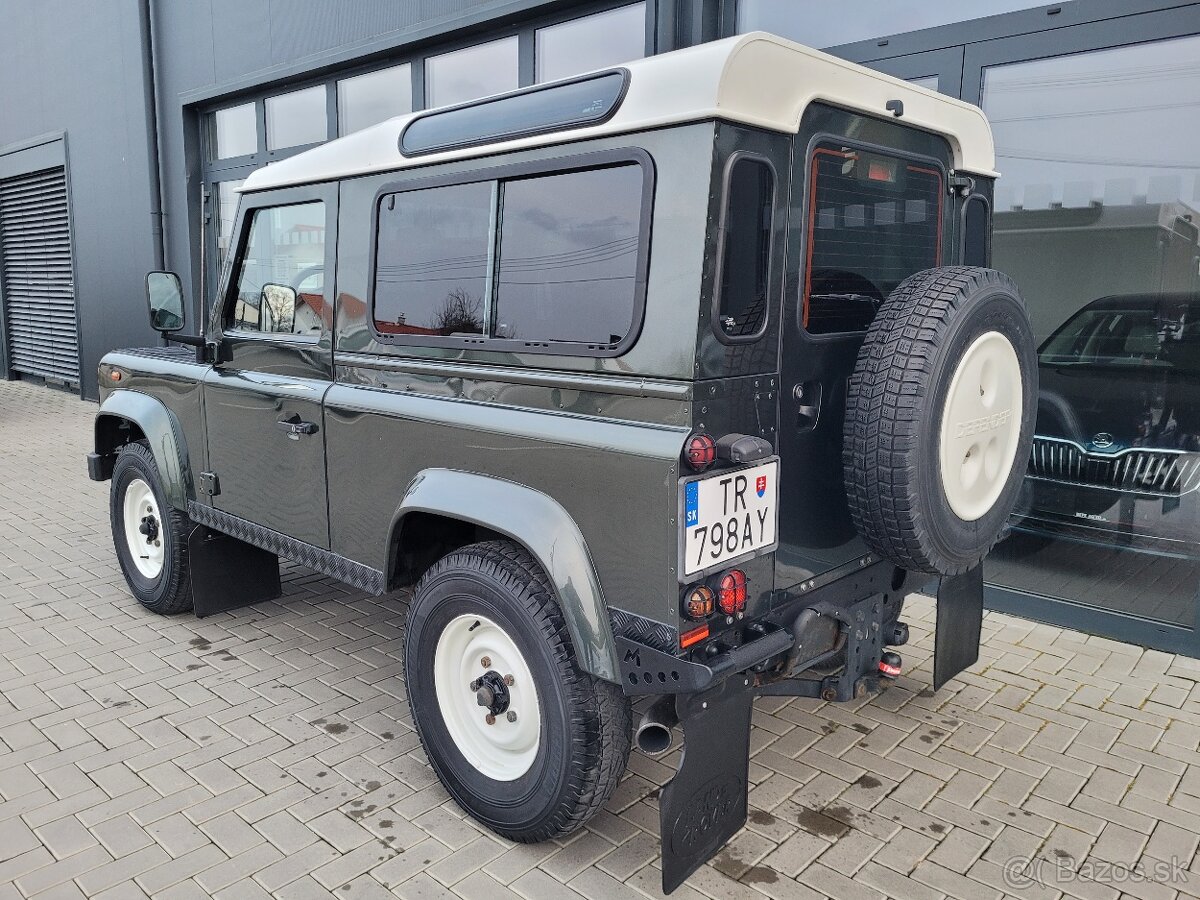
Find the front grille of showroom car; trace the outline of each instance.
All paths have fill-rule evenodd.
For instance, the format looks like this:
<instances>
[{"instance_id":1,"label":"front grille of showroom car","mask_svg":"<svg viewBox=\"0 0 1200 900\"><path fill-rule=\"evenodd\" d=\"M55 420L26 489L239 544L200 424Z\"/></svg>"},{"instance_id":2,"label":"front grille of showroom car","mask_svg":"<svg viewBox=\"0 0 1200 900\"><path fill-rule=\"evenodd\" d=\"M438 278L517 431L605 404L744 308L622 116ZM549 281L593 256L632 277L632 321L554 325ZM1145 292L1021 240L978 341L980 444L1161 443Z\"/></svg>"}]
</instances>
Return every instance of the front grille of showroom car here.
<instances>
[{"instance_id":1,"label":"front grille of showroom car","mask_svg":"<svg viewBox=\"0 0 1200 900\"><path fill-rule=\"evenodd\" d=\"M1028 474L1036 478L1152 495L1175 496L1200 488L1200 454L1169 450L1146 450L1134 448L1115 454L1088 453L1072 442L1051 438L1035 436Z\"/></svg>"}]
</instances>

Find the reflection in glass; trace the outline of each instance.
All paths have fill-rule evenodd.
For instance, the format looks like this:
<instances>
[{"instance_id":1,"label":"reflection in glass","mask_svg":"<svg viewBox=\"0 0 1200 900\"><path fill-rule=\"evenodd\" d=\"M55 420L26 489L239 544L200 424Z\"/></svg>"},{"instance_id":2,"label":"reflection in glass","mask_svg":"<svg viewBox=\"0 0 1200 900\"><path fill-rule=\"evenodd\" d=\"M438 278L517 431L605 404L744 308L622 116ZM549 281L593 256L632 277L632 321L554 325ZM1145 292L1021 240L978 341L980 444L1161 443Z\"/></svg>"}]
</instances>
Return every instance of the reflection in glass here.
<instances>
[{"instance_id":1,"label":"reflection in glass","mask_svg":"<svg viewBox=\"0 0 1200 900\"><path fill-rule=\"evenodd\" d=\"M536 81L541 82L564 78L642 58L645 54L646 5L641 2L540 29L536 33Z\"/></svg>"},{"instance_id":2,"label":"reflection in glass","mask_svg":"<svg viewBox=\"0 0 1200 900\"><path fill-rule=\"evenodd\" d=\"M940 90L940 78L936 75L906 79L911 83L929 90L936 91Z\"/></svg>"},{"instance_id":3,"label":"reflection in glass","mask_svg":"<svg viewBox=\"0 0 1200 900\"><path fill-rule=\"evenodd\" d=\"M381 334L442 336L458 334L481 334L484 322L484 297L487 278L489 237L494 186L490 181L399 193L382 198L379 207L374 302L375 327Z\"/></svg>"},{"instance_id":4,"label":"reflection in glass","mask_svg":"<svg viewBox=\"0 0 1200 900\"><path fill-rule=\"evenodd\" d=\"M326 108L326 88L321 85L266 98L267 150L281 149L324 141L328 138L328 126Z\"/></svg>"},{"instance_id":5,"label":"reflection in glass","mask_svg":"<svg viewBox=\"0 0 1200 900\"><path fill-rule=\"evenodd\" d=\"M323 202L314 202L259 209L254 212L246 247L237 265L236 296L226 320L226 328L234 331L279 332L316 335L321 331L323 321L332 321L323 294L308 293L298 296L299 291L312 283L315 274L323 271L325 258L325 211Z\"/></svg>"},{"instance_id":6,"label":"reflection in glass","mask_svg":"<svg viewBox=\"0 0 1200 900\"><path fill-rule=\"evenodd\" d=\"M640 165L625 165L602 169L565 173L511 181L504 183L500 246L497 263L495 337L538 341L572 341L608 348L619 343L630 330L635 305L643 174Z\"/></svg>"},{"instance_id":7,"label":"reflection in glass","mask_svg":"<svg viewBox=\"0 0 1200 900\"><path fill-rule=\"evenodd\" d=\"M1194 149L1200 144L1200 37L1187 37L988 68L984 74L982 104L992 123L1002 179L997 184L993 265L1015 277L1026 298L1040 344L1040 392L1034 449L1010 537L989 561L989 579L1019 590L1058 596L1175 624L1193 626L1200 575L1200 372L1200 165Z\"/></svg>"},{"instance_id":8,"label":"reflection in glass","mask_svg":"<svg viewBox=\"0 0 1200 900\"><path fill-rule=\"evenodd\" d=\"M217 273L222 272L230 249L230 243L237 210L239 196L238 192L245 179L218 182L215 186L218 217L217 250Z\"/></svg>"},{"instance_id":9,"label":"reflection in glass","mask_svg":"<svg viewBox=\"0 0 1200 900\"><path fill-rule=\"evenodd\" d=\"M852 42L1030 8L1039 5L1031 0L959 0L941 3L922 0L841 0L834 15L826 4L783 0L739 0L737 25L740 33L757 30L768 31L815 48L825 48Z\"/></svg>"},{"instance_id":10,"label":"reflection in glass","mask_svg":"<svg viewBox=\"0 0 1200 900\"><path fill-rule=\"evenodd\" d=\"M220 159L249 155L258 152L256 105L252 102L218 110L213 113L214 157Z\"/></svg>"},{"instance_id":11,"label":"reflection in glass","mask_svg":"<svg viewBox=\"0 0 1200 900\"><path fill-rule=\"evenodd\" d=\"M338 120L338 134L344 135L412 111L411 65L404 64L340 80L337 86Z\"/></svg>"},{"instance_id":12,"label":"reflection in glass","mask_svg":"<svg viewBox=\"0 0 1200 900\"><path fill-rule=\"evenodd\" d=\"M514 36L427 58L425 68L427 105L433 107L460 103L486 96L517 89L518 85L518 38Z\"/></svg>"}]
</instances>

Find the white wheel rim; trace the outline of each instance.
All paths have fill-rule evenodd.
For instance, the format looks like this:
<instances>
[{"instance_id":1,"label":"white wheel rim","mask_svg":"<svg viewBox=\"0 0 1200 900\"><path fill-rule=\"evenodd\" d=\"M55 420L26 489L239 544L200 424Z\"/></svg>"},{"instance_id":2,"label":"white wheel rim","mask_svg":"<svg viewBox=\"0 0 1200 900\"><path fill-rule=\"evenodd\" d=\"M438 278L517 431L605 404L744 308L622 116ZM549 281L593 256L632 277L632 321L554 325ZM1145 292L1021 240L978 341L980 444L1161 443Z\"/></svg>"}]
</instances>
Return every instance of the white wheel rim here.
<instances>
[{"instance_id":1,"label":"white wheel rim","mask_svg":"<svg viewBox=\"0 0 1200 900\"><path fill-rule=\"evenodd\" d=\"M992 331L979 336L963 354L950 385L941 424L939 457L942 486L948 503L955 514L964 521L976 521L992 509L1007 483L1014 461L1021 428L1023 385L1019 360L1011 343L1003 334Z\"/></svg>"},{"instance_id":2,"label":"white wheel rim","mask_svg":"<svg viewBox=\"0 0 1200 900\"><path fill-rule=\"evenodd\" d=\"M140 478L134 478L126 485L123 500L123 514L124 534L133 563L142 576L152 580L158 577L163 568L165 555L163 530L164 526L154 493L149 484ZM141 531L144 524L147 531Z\"/></svg>"},{"instance_id":3,"label":"white wheel rim","mask_svg":"<svg viewBox=\"0 0 1200 900\"><path fill-rule=\"evenodd\" d=\"M497 781L514 781L528 771L538 753L541 725L538 692L525 659L509 635L494 622L482 616L462 615L449 622L439 637L433 660L434 684L438 705L448 732L460 754L483 775ZM508 693L507 706L492 716L493 724L487 724L489 709L479 705L473 683L488 673L513 683L505 685Z\"/></svg>"}]
</instances>

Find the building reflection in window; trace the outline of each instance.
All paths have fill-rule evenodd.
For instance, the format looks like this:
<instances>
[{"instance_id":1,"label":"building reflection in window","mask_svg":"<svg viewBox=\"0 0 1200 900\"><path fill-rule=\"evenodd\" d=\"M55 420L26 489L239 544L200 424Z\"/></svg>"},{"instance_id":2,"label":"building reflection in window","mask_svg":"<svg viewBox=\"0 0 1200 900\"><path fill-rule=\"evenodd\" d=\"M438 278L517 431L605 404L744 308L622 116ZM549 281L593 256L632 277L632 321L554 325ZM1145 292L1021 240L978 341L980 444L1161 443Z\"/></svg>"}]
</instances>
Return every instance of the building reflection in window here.
<instances>
[{"instance_id":1,"label":"building reflection in window","mask_svg":"<svg viewBox=\"0 0 1200 900\"><path fill-rule=\"evenodd\" d=\"M994 266L1014 276L1025 295L1040 343L1040 397L1034 450L1011 536L989 561L989 580L1019 590L1068 599L1181 625L1193 626L1200 566L1200 163L1195 150L1200 144L1200 37L1187 37L988 68L984 74L982 104L994 128L999 169L994 222Z\"/></svg>"}]
</instances>

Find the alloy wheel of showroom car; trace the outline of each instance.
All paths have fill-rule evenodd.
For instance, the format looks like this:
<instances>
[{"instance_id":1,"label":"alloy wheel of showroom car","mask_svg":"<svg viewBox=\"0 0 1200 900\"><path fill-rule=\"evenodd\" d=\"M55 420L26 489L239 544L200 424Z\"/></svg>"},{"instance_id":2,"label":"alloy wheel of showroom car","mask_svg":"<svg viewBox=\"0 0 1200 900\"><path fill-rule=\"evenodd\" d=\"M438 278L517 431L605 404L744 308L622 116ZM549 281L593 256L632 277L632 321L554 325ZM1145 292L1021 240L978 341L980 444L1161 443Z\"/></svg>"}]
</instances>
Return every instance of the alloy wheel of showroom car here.
<instances>
[{"instance_id":1,"label":"alloy wheel of showroom car","mask_svg":"<svg viewBox=\"0 0 1200 900\"><path fill-rule=\"evenodd\" d=\"M410 602L405 634L405 673L410 706L421 742L443 785L465 811L500 834L517 841L538 841L572 832L608 800L625 769L630 746L631 706L619 687L580 670L569 634L550 584L537 562L522 548L505 540L468 545L441 558L421 579Z\"/></svg>"},{"instance_id":2,"label":"alloy wheel of showroom car","mask_svg":"<svg viewBox=\"0 0 1200 900\"><path fill-rule=\"evenodd\" d=\"M1036 347L1029 318L1014 282L996 270L959 266L926 270L907 278L888 298L868 330L848 387L843 453L847 497L856 527L870 548L905 569L955 576L979 565L1001 535L1020 490L1032 442L1037 386Z\"/></svg>"},{"instance_id":3,"label":"alloy wheel of showroom car","mask_svg":"<svg viewBox=\"0 0 1200 900\"><path fill-rule=\"evenodd\" d=\"M192 596L186 545L191 523L187 517L167 503L156 464L148 444L140 441L123 446L114 465L110 491L110 521L118 560L131 592L143 606L154 612L166 615L192 609Z\"/></svg>"}]
</instances>

